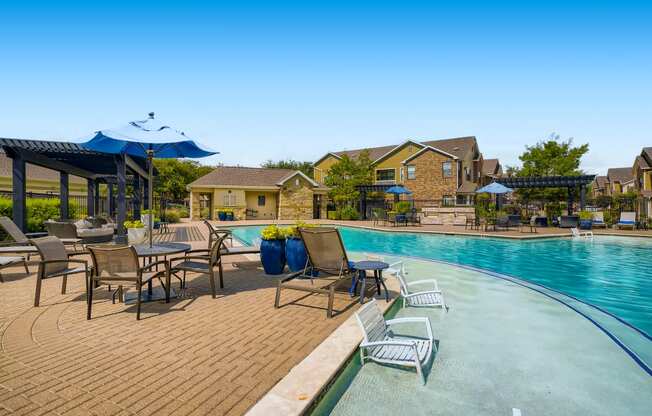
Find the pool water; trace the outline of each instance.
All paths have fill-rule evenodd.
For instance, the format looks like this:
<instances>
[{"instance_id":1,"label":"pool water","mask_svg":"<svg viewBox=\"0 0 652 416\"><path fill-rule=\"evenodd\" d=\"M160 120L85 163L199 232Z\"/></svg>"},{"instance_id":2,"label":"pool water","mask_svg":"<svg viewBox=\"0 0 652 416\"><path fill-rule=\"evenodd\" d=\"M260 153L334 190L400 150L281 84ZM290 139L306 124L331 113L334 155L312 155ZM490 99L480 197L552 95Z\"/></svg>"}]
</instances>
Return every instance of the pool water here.
<instances>
[{"instance_id":1,"label":"pool water","mask_svg":"<svg viewBox=\"0 0 652 416\"><path fill-rule=\"evenodd\" d=\"M648 334L652 334L652 239L629 237L596 236L593 240L564 238L523 240L411 233L394 233L346 227L339 227L347 250L418 257L475 267L520 278L556 290L603 309ZM248 244L257 244L262 226L234 227L234 236Z\"/></svg>"}]
</instances>

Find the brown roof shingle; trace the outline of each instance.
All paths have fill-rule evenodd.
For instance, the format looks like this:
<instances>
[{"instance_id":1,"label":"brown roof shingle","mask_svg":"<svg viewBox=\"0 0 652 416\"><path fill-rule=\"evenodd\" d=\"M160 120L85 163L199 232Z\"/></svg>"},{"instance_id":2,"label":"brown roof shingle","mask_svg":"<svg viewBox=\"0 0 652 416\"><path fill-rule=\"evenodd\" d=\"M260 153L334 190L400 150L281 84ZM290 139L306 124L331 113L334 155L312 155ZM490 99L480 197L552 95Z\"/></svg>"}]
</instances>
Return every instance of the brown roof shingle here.
<instances>
[{"instance_id":1,"label":"brown roof shingle","mask_svg":"<svg viewBox=\"0 0 652 416\"><path fill-rule=\"evenodd\" d=\"M609 182L616 182L625 183L630 181L634 179L632 167L624 167L622 168L612 168L608 169L607 175Z\"/></svg>"},{"instance_id":2,"label":"brown roof shingle","mask_svg":"<svg viewBox=\"0 0 652 416\"><path fill-rule=\"evenodd\" d=\"M424 145L433 147L455 156L462 159L468 152L472 150L476 142L476 138L473 135L468 137L464 137L416 142ZM346 155L351 158L357 158L363 150L369 150L369 155L371 160L374 161L401 145L400 144L384 146L360 149L332 152L332 153L338 156Z\"/></svg>"},{"instance_id":3,"label":"brown roof shingle","mask_svg":"<svg viewBox=\"0 0 652 416\"><path fill-rule=\"evenodd\" d=\"M249 167L236 167L222 166L216 168L211 172L199 178L190 184L189 187L196 186L262 186L266 187L277 186L279 182L296 173L297 171L289 169L259 168Z\"/></svg>"},{"instance_id":4,"label":"brown roof shingle","mask_svg":"<svg viewBox=\"0 0 652 416\"><path fill-rule=\"evenodd\" d=\"M486 176L494 175L498 173L497 171L499 167L499 160L497 159L484 159L482 162L482 174Z\"/></svg>"},{"instance_id":5,"label":"brown roof shingle","mask_svg":"<svg viewBox=\"0 0 652 416\"><path fill-rule=\"evenodd\" d=\"M606 188L608 184L608 180L607 176L596 176L594 180L596 185L598 188L599 189L604 189Z\"/></svg>"}]
</instances>

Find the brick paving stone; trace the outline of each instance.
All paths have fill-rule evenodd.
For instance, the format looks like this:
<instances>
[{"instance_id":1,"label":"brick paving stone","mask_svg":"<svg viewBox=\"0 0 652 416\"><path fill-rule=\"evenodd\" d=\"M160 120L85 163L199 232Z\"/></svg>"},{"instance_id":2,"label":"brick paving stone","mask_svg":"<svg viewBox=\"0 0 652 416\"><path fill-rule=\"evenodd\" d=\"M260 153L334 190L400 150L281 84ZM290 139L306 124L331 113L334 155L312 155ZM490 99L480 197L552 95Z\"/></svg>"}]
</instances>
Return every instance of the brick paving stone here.
<instances>
[{"instance_id":1,"label":"brick paving stone","mask_svg":"<svg viewBox=\"0 0 652 416\"><path fill-rule=\"evenodd\" d=\"M68 294L60 295L60 279L50 279L43 282L41 307L33 308L34 274L27 276L12 268L2 271L6 281L0 285L0 388L0 414L68 415L81 414L104 416L141 414L146 415L241 415L348 317L357 307L344 293L336 295L335 310L347 310L332 319L326 319L326 297L284 290L281 299L283 307L274 309L275 280L264 275L258 262L239 256L232 256L225 265L225 288L218 291L217 299L212 299L207 276L188 274L186 296L170 303L156 302L142 304L142 321L135 321L135 306L111 302L111 292L103 288L94 291L93 320L85 320L85 285L82 276L71 277L68 282ZM195 248L205 246L206 237L204 225L193 224L204 238L191 243Z\"/></svg>"}]
</instances>

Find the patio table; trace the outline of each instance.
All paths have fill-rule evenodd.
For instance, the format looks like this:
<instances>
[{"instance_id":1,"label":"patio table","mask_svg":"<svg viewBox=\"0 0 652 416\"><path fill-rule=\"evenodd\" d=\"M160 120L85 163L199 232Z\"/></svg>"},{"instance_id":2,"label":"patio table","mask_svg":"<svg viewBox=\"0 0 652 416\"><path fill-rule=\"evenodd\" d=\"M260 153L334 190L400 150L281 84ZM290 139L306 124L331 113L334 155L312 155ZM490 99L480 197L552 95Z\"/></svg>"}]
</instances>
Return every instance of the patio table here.
<instances>
[{"instance_id":1,"label":"patio table","mask_svg":"<svg viewBox=\"0 0 652 416\"><path fill-rule=\"evenodd\" d=\"M352 267L358 271L358 279L353 284L353 288L352 293L355 294L358 283L361 283L360 292L360 303L364 304L365 290L366 271L373 271L373 272L378 294L381 294L381 284L385 292L385 298L388 303L389 301L389 294L386 286L382 278L382 271L389 268L389 264L381 261L374 261L366 260L364 261L352 262Z\"/></svg>"},{"instance_id":2,"label":"patio table","mask_svg":"<svg viewBox=\"0 0 652 416\"><path fill-rule=\"evenodd\" d=\"M138 244L133 246L138 257L143 259L143 267L153 260L157 262L159 257L163 257L164 261L167 261L167 256L184 253L191 250L191 244L181 243L168 242L164 243L154 243L150 248L149 244ZM141 298L141 302L147 302L165 299L169 303L169 298L165 292L160 287L154 292L151 279L148 283L148 288L146 292L142 293ZM134 302L137 295L136 293L127 293L125 296L125 303ZM173 288L169 287L170 296L174 296Z\"/></svg>"}]
</instances>

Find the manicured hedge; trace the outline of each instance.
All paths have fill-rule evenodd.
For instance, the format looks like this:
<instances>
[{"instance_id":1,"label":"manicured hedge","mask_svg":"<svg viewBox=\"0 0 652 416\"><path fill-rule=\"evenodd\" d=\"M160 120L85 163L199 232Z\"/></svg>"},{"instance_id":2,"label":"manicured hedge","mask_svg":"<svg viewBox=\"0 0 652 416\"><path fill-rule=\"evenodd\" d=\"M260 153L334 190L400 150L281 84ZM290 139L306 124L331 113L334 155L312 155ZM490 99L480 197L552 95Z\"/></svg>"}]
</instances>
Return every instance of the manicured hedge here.
<instances>
[{"instance_id":1,"label":"manicured hedge","mask_svg":"<svg viewBox=\"0 0 652 416\"><path fill-rule=\"evenodd\" d=\"M56 219L60 218L60 201L56 198L51 199L35 198L26 198L27 218L27 228L29 232L36 232L45 230L44 222L50 219ZM0 215L12 218L13 214L13 203L11 199L4 197L0 197ZM78 205L73 201L69 201L69 218L76 218L80 211Z\"/></svg>"}]
</instances>

